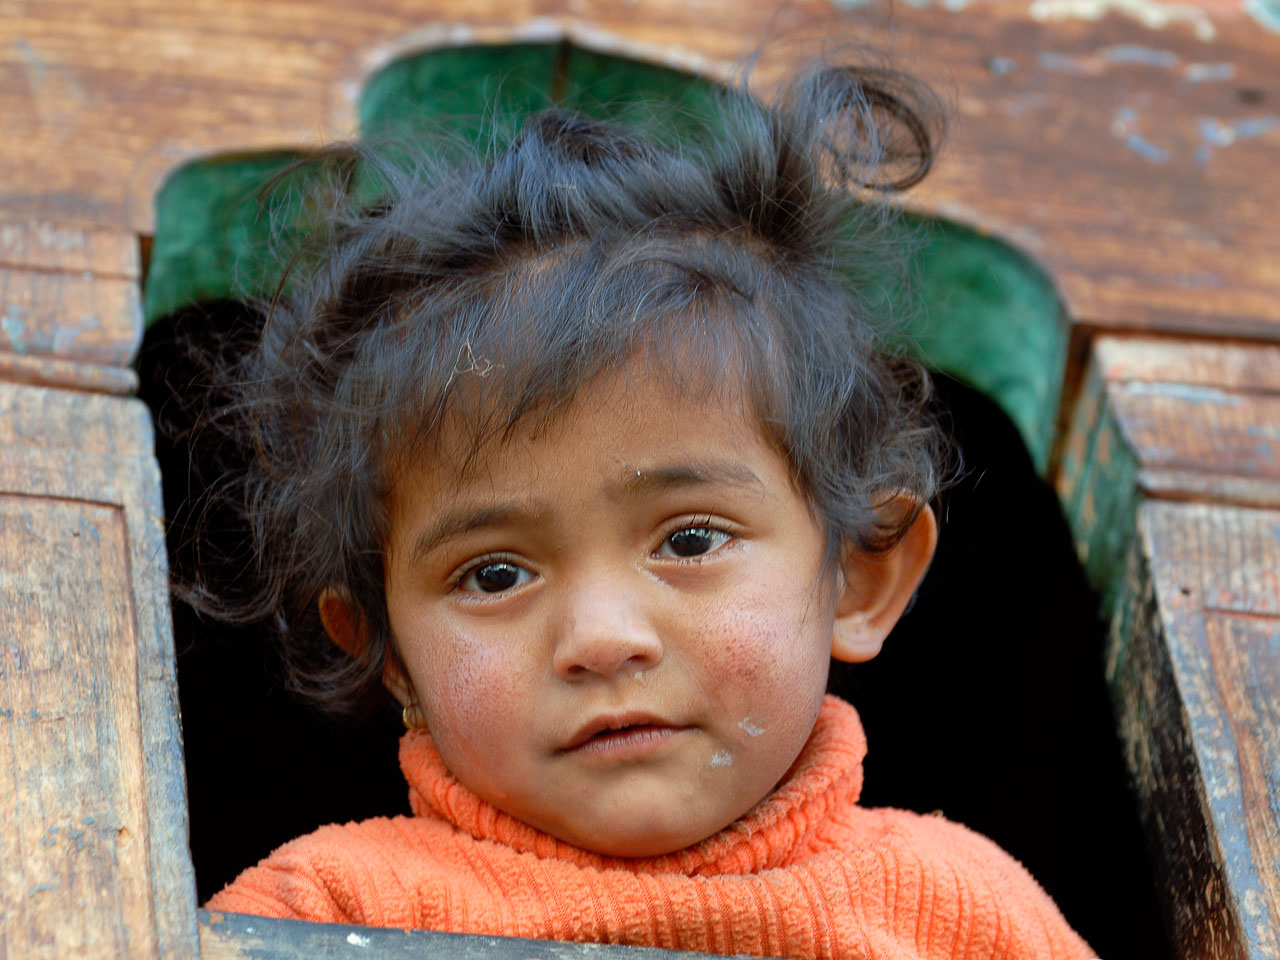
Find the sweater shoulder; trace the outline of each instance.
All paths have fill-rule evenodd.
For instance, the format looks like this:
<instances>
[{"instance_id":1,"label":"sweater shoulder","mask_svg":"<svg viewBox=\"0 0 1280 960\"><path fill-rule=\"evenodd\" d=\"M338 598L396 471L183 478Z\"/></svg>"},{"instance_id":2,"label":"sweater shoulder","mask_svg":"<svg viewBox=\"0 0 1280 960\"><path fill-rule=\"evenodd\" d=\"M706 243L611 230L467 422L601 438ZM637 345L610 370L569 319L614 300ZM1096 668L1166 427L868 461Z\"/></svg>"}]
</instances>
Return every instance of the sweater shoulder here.
<instances>
[{"instance_id":1,"label":"sweater shoulder","mask_svg":"<svg viewBox=\"0 0 1280 960\"><path fill-rule=\"evenodd\" d=\"M284 844L254 866L248 868L207 903L208 909L319 922L338 922L385 926L411 926L407 905L410 899L400 868L406 849L430 845L431 824L409 816L329 825Z\"/></svg>"},{"instance_id":2,"label":"sweater shoulder","mask_svg":"<svg viewBox=\"0 0 1280 960\"><path fill-rule=\"evenodd\" d=\"M921 814L900 810L885 809L872 811L881 820L885 845L898 874L927 876L938 900L967 914L985 916L988 922L976 926L991 936L990 951L981 950L972 954L1017 959L1087 960L1096 956L1085 941L1074 931L1051 898L1023 865L993 841L963 825L937 815ZM957 928L969 927L963 916L956 916Z\"/></svg>"}]
</instances>

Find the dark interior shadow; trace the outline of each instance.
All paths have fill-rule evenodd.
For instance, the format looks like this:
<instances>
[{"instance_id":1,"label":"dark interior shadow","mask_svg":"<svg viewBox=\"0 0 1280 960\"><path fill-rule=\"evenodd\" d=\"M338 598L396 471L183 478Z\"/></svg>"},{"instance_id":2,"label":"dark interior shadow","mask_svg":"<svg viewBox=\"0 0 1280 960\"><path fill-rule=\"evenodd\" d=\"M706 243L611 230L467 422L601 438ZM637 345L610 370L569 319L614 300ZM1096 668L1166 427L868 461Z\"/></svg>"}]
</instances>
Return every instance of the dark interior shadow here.
<instances>
[{"instance_id":1,"label":"dark interior shadow","mask_svg":"<svg viewBox=\"0 0 1280 960\"><path fill-rule=\"evenodd\" d=\"M1150 871L1125 777L1102 676L1103 625L1096 616L1097 600L1086 585L1054 493L1038 478L1015 427L992 401L958 381L937 377L938 395L963 454L966 474L944 498L940 549L915 603L873 663L833 666L830 689L856 704L870 743L863 800L867 805L936 810L992 838L1030 869L1101 956L1167 958ZM203 619L177 600L173 609L187 766L192 852L201 902L281 843L326 823L408 812L407 791L395 759L401 722L392 709L359 727L336 724L299 703L286 691L269 626L233 627ZM173 571L183 576L191 572L190 520L205 484L237 466L238 453L212 437L187 433L204 394L204 376L190 354L255 326L256 318L239 303L221 302L184 310L149 327L138 363L142 395L156 418ZM223 514L206 535L205 558L220 551L241 564L244 534L233 517Z\"/></svg>"}]
</instances>

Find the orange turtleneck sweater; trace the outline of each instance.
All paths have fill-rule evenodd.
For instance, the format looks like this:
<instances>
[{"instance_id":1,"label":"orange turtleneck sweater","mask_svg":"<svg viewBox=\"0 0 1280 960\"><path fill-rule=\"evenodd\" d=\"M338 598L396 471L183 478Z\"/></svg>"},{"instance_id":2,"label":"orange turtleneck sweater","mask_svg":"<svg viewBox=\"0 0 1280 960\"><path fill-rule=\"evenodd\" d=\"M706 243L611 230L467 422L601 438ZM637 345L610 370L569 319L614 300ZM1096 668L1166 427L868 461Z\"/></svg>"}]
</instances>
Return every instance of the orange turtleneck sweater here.
<instances>
[{"instance_id":1,"label":"orange turtleneck sweater","mask_svg":"<svg viewBox=\"0 0 1280 960\"><path fill-rule=\"evenodd\" d=\"M300 919L469 933L631 944L720 953L805 958L1024 958L1038 960L1087 958L1094 955L1024 868L990 841L945 819L894 810L857 807L866 742L854 708L830 696L790 777L742 819L694 846L659 857L614 859L568 845L505 814L467 790L448 772L425 731L409 731L401 741L400 762L409 783L413 816L328 826L283 846L210 900L209 909Z\"/></svg>"}]
</instances>

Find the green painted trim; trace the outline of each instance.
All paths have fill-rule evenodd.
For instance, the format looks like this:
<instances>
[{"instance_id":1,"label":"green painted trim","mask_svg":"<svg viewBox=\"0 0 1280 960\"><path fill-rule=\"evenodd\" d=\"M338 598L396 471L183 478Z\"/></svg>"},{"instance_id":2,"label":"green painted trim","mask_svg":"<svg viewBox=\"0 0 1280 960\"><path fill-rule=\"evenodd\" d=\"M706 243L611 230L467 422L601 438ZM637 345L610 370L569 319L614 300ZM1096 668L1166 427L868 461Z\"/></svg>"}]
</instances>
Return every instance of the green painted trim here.
<instances>
[{"instance_id":1,"label":"green painted trim","mask_svg":"<svg viewBox=\"0 0 1280 960\"><path fill-rule=\"evenodd\" d=\"M920 305L907 323L909 338L921 359L931 367L967 381L997 401L1018 428L1041 475L1045 473L1053 443L1068 349L1069 327L1056 291L1048 276L1025 255L997 239L953 223L932 221L920 223L925 240L916 265L918 287L913 299Z\"/></svg>"},{"instance_id":2,"label":"green painted trim","mask_svg":"<svg viewBox=\"0 0 1280 960\"><path fill-rule=\"evenodd\" d=\"M258 295L273 288L280 267L270 253L279 247L279 236L273 237L272 218L287 204L302 209L305 201L298 176L288 178L274 191L262 193L271 179L302 157L298 153L277 152L249 155L227 156L191 162L171 174L156 197L156 224L144 298L144 315L147 324L194 303L215 299ZM276 229L292 218L276 216Z\"/></svg>"},{"instance_id":3,"label":"green painted trim","mask_svg":"<svg viewBox=\"0 0 1280 960\"><path fill-rule=\"evenodd\" d=\"M1068 502L1064 503L1068 521L1076 540L1077 552L1090 583L1101 595L1103 613L1109 617L1115 613L1124 581L1125 565L1136 533L1138 512L1143 496L1138 484L1139 464L1106 397L1099 397L1097 418L1077 481L1071 488Z\"/></svg>"}]
</instances>

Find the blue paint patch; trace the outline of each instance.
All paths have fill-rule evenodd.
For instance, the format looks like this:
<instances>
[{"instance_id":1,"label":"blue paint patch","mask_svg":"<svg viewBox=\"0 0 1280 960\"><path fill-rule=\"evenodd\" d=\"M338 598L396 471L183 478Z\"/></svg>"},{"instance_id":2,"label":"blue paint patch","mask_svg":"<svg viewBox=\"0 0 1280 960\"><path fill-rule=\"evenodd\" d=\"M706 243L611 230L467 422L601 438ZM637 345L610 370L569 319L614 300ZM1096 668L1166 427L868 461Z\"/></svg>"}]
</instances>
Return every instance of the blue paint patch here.
<instances>
[{"instance_id":1,"label":"blue paint patch","mask_svg":"<svg viewBox=\"0 0 1280 960\"><path fill-rule=\"evenodd\" d=\"M1234 80L1236 73L1236 68L1234 64L1225 62L1219 63L1189 63L1184 70L1184 76L1188 82L1195 84L1206 82L1224 82Z\"/></svg>"},{"instance_id":2,"label":"blue paint patch","mask_svg":"<svg viewBox=\"0 0 1280 960\"><path fill-rule=\"evenodd\" d=\"M1094 74L1100 72L1096 64L1086 58L1059 52L1046 51L1038 54L1037 59L1038 65L1044 70L1082 75Z\"/></svg>"},{"instance_id":3,"label":"blue paint patch","mask_svg":"<svg viewBox=\"0 0 1280 960\"><path fill-rule=\"evenodd\" d=\"M29 899L33 898L41 892L48 891L55 891L59 888L53 884L41 883L30 888L28 895Z\"/></svg>"},{"instance_id":4,"label":"blue paint patch","mask_svg":"<svg viewBox=\"0 0 1280 960\"><path fill-rule=\"evenodd\" d=\"M1201 118L1199 125L1202 140L1214 146L1227 146L1239 140L1254 138L1276 130L1280 128L1280 117L1269 116L1229 122L1225 122L1212 118Z\"/></svg>"},{"instance_id":5,"label":"blue paint patch","mask_svg":"<svg viewBox=\"0 0 1280 960\"><path fill-rule=\"evenodd\" d=\"M1236 140L1253 138L1280 129L1280 117L1269 116L1266 117L1239 121L1235 126Z\"/></svg>"},{"instance_id":6,"label":"blue paint patch","mask_svg":"<svg viewBox=\"0 0 1280 960\"><path fill-rule=\"evenodd\" d=\"M23 318L27 311L11 303L7 308L4 316L0 318L0 328L4 333L12 349L19 354L26 353L26 345L23 339L25 332L25 323Z\"/></svg>"},{"instance_id":7,"label":"blue paint patch","mask_svg":"<svg viewBox=\"0 0 1280 960\"><path fill-rule=\"evenodd\" d=\"M1242 401L1240 396L1228 393L1216 388L1187 384L1152 382L1133 382L1126 385L1126 389L1131 395L1166 397L1200 403L1209 403L1220 406L1239 407Z\"/></svg>"},{"instance_id":8,"label":"blue paint patch","mask_svg":"<svg viewBox=\"0 0 1280 960\"><path fill-rule=\"evenodd\" d=\"M1161 164L1169 163L1170 155L1168 151L1146 140L1135 132L1130 132L1125 136L1123 141L1128 148L1150 162Z\"/></svg>"},{"instance_id":9,"label":"blue paint patch","mask_svg":"<svg viewBox=\"0 0 1280 960\"><path fill-rule=\"evenodd\" d=\"M1244 0L1243 9L1265 28L1273 32L1280 33L1280 0Z\"/></svg>"},{"instance_id":10,"label":"blue paint patch","mask_svg":"<svg viewBox=\"0 0 1280 960\"><path fill-rule=\"evenodd\" d=\"M1239 141L1260 137L1280 129L1280 116L1271 116L1250 118L1234 121L1224 121L1210 117L1201 117L1198 125L1202 143L1196 152L1197 163L1205 164L1211 158L1213 149L1229 146Z\"/></svg>"},{"instance_id":11,"label":"blue paint patch","mask_svg":"<svg viewBox=\"0 0 1280 960\"><path fill-rule=\"evenodd\" d=\"M1017 65L1012 59L1002 56L992 56L987 60L986 65L987 69L992 75L999 76L1004 76L1013 73L1016 69Z\"/></svg>"},{"instance_id":12,"label":"blue paint patch","mask_svg":"<svg viewBox=\"0 0 1280 960\"><path fill-rule=\"evenodd\" d=\"M1107 61L1117 64L1133 64L1168 69L1176 69L1180 62L1179 56L1171 51L1150 48L1139 45L1117 45L1100 51L1100 55Z\"/></svg>"}]
</instances>

